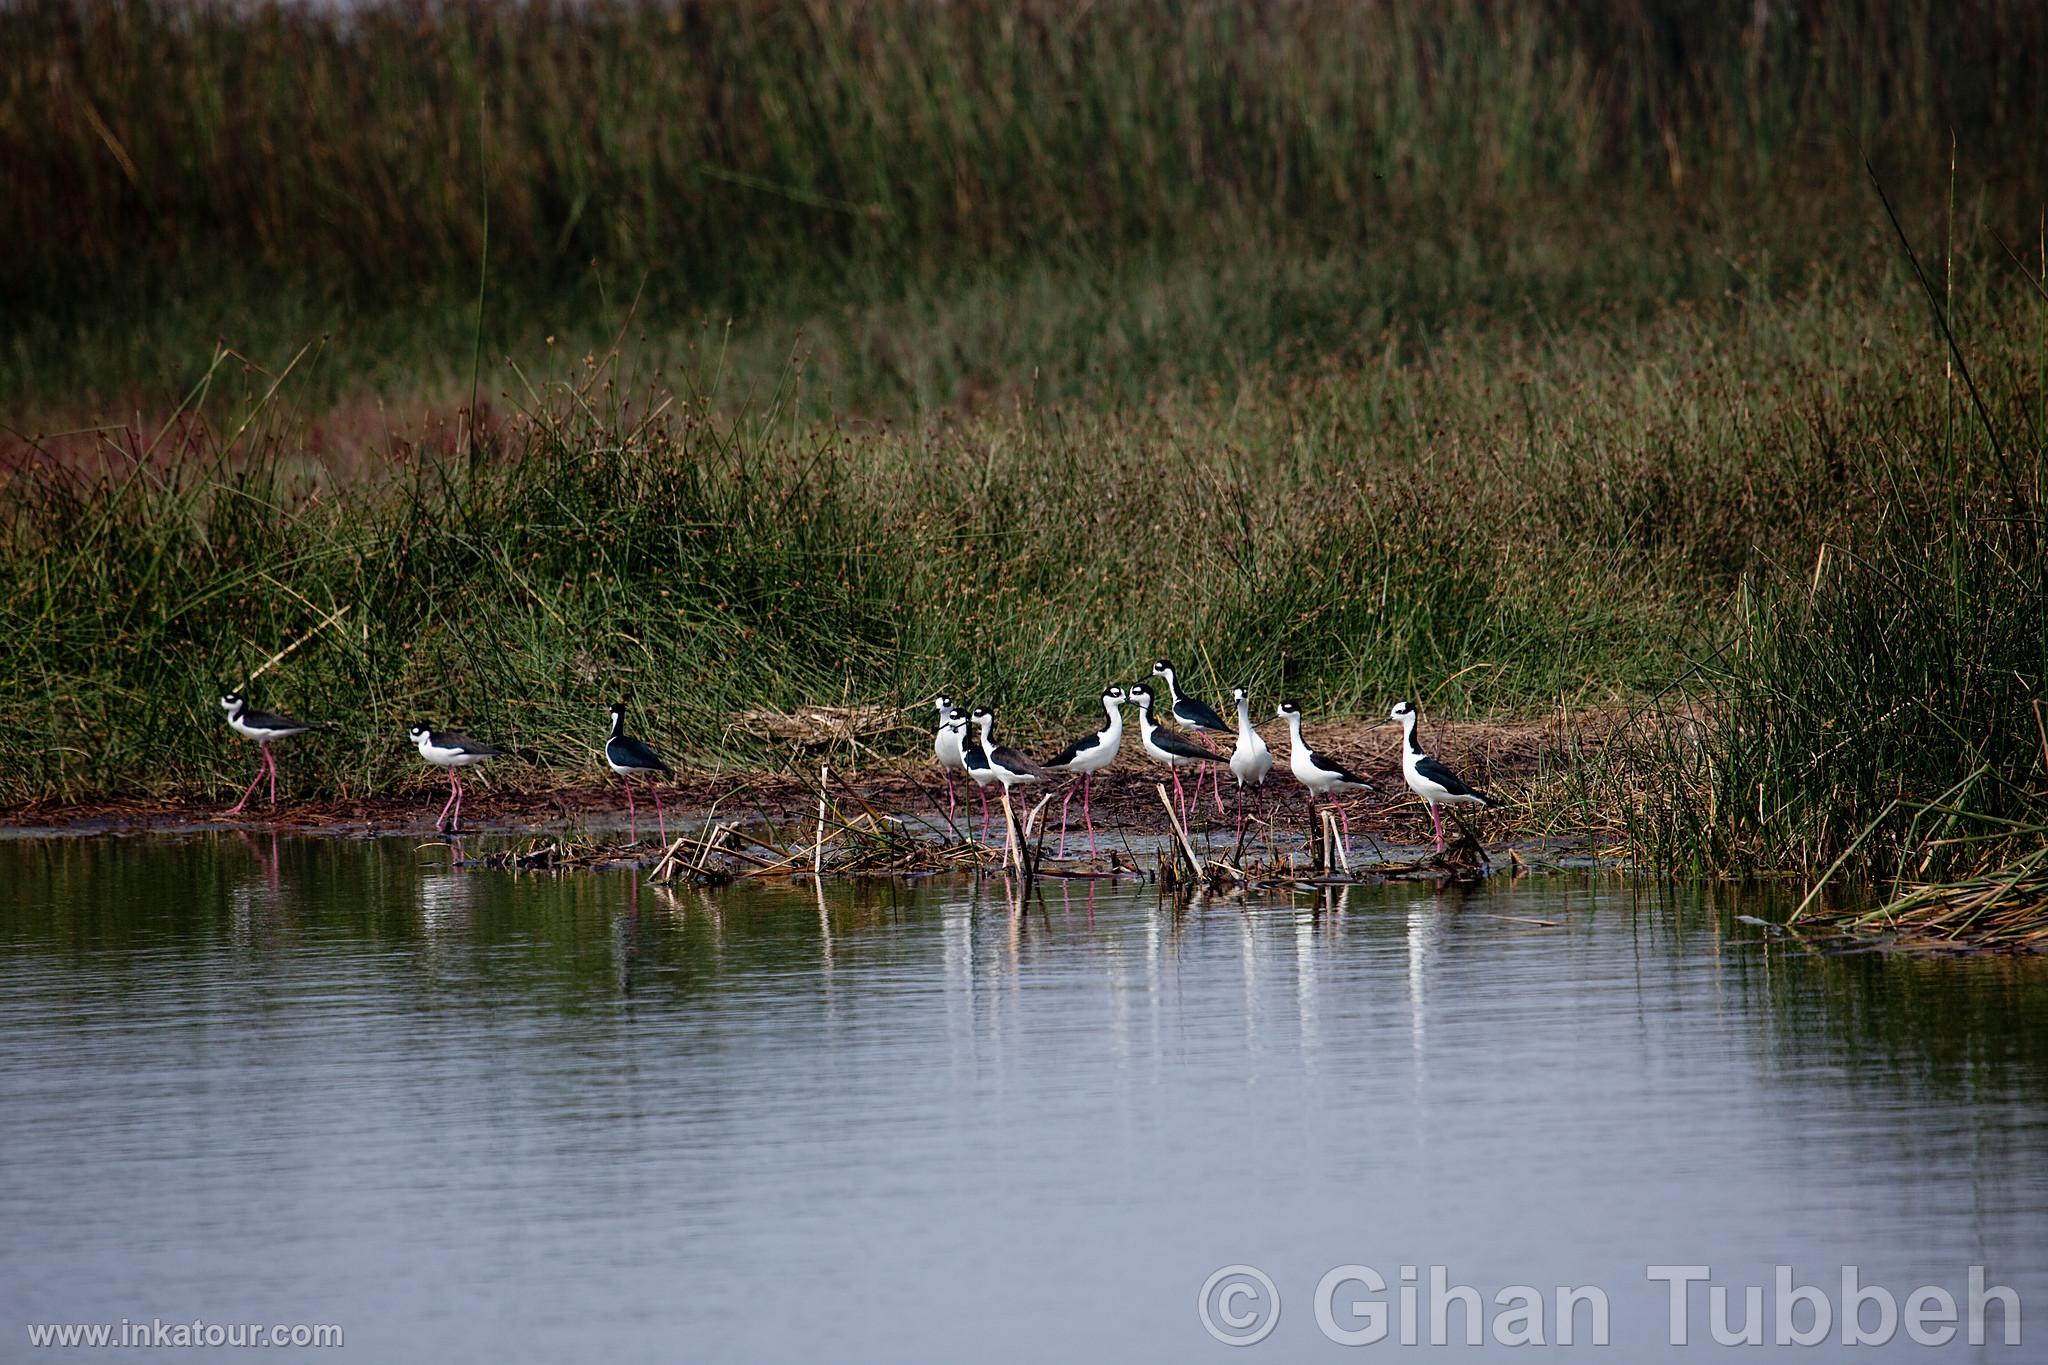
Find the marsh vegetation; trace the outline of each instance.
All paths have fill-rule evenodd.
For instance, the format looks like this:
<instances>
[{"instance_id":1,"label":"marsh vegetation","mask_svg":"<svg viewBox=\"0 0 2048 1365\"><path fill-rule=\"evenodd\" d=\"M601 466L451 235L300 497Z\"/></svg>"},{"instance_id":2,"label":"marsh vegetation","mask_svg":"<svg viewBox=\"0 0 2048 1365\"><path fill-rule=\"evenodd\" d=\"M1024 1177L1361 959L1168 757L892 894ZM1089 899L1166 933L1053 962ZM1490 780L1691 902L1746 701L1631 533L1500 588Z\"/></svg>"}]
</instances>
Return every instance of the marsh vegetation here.
<instances>
[{"instance_id":1,"label":"marsh vegetation","mask_svg":"<svg viewBox=\"0 0 2048 1365\"><path fill-rule=\"evenodd\" d=\"M270 698L338 722L304 744L303 782L328 793L375 794L411 775L396 727L420 714L488 727L556 773L588 767L594 716L619 691L694 765L762 765L783 749L732 716L815 701L903 707L941 688L999 701L1018 740L1066 738L1101 685L1168 651L1213 694L1241 681L1345 717L1414 695L1435 720L1598 711L1628 721L1553 754L1516 794L1530 827L1599 829L1665 869L1926 878L1986 875L2039 845L2047 758L2037 707L2048 672L2048 559L2041 554L2048 280L2041 215L2048 93L2025 65L2048 33L2030 5L1226 5L350 6L346 11L137 4L18 6L0 16L0 290L12 321L0 349L0 801L221 791L228 762L211 697L257 668ZM101 728L51 743L52 708Z\"/></svg>"}]
</instances>

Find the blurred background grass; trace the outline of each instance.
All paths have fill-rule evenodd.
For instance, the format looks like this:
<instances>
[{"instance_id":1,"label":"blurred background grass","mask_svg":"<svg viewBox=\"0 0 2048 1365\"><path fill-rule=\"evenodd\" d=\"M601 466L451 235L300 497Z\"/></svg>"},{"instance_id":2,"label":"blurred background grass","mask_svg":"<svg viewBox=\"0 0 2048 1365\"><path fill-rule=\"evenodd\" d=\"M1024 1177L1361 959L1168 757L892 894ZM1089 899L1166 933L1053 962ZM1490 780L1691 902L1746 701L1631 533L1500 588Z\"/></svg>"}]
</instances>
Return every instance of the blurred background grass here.
<instances>
[{"instance_id":1,"label":"blurred background grass","mask_svg":"<svg viewBox=\"0 0 2048 1365\"><path fill-rule=\"evenodd\" d=\"M0 365L5 410L79 415L183 392L221 339L269 364L327 333L315 392L375 391L445 399L466 389L486 261L485 353L537 357L550 333L580 351L606 338L631 299L656 358L683 358L706 322L739 321L726 372L747 392L771 388L795 349L806 357L811 393L865 413L898 415L1021 388L1106 401L1233 374L1248 362L1375 352L1389 328L1410 343L1473 313L1551 321L1810 283L1817 268L1861 270L1870 206L1858 165L1867 152L1929 224L1945 190L1952 137L1963 152L1972 217L2032 223L2048 104L2035 64L2048 39L2042 7L1996 0L1728 5L1681 0L1104 3L410 4L289 5L88 0L0 10L0 298L10 319Z\"/></svg>"}]
</instances>

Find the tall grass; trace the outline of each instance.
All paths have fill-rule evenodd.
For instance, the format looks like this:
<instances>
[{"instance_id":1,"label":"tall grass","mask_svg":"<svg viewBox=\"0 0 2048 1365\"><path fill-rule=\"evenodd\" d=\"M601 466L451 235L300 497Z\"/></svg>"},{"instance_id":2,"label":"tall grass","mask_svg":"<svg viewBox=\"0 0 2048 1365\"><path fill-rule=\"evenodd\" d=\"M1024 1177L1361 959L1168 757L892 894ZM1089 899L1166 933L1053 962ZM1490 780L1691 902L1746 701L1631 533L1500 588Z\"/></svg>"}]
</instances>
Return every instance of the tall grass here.
<instances>
[{"instance_id":1,"label":"tall grass","mask_svg":"<svg viewBox=\"0 0 2048 1365\"><path fill-rule=\"evenodd\" d=\"M189 257L312 269L378 292L428 281L461 286L485 248L477 175L487 178L491 249L505 279L578 273L593 259L731 291L798 271L942 255L1028 255L1052 242L1158 241L1200 224L1256 222L1322 226L1350 236L1382 214L1482 213L1599 184L1751 183L1815 153L1967 136L1989 157L2031 146L2048 113L2030 58L2048 43L2038 6L1997 1L1742 7L1605 3L1119 3L585 4L292 6L90 1L12 6L0 17L0 205L10 251L0 284L14 298L69 290L77 273L125 281Z\"/></svg>"},{"instance_id":2,"label":"tall grass","mask_svg":"<svg viewBox=\"0 0 2048 1365\"><path fill-rule=\"evenodd\" d=\"M1682 714L1646 707L1642 723L1577 772L1593 799L1619 818L1643 860L1672 871L1726 873L1797 869L1812 877L1935 883L1983 875L2017 857L2035 864L2048 817L2048 444L2044 444L2042 376L2048 351L2048 266L2033 295L2006 317L1982 318L1967 361L1961 344L1901 396L1902 419L1875 451L1873 498L1810 541L1781 542L1745 576L1723 641L1693 674L1701 703ZM1938 327L1929 354L1941 355L1949 334Z\"/></svg>"},{"instance_id":3,"label":"tall grass","mask_svg":"<svg viewBox=\"0 0 2048 1365\"><path fill-rule=\"evenodd\" d=\"M1460 308L1618 297L1643 308L1741 280L1741 244L1670 245L1718 222L1771 233L1780 258L1838 260L1841 216L1862 203L1845 171L1872 150L1895 176L1930 173L1957 135L2001 207L2032 202L2048 107L2031 55L2048 48L2048 17L2019 1L1727 5L1403 0L1134 3L611 3L274 5L150 0L50 0L0 8L0 296L12 324L0 348L0 400L159 397L192 381L216 336L265 359L331 331L324 372L392 388L434 373L451 393L472 331L478 262L489 257L488 331L500 353L575 333L644 290L643 327L735 314L773 319L761 344L778 362L796 325L849 358L834 379L841 402L943 402L1036 369L1084 377L1159 317L1144 299L1222 274L1195 354L1166 362L1203 380L1305 334L1322 341L1396 317L1421 328ZM1373 257L1303 296L1245 262L1343 259ZM1001 344L997 331L1046 340L1045 319L1073 329L1055 350ZM1512 263L1553 245L1577 248L1534 273ZM1139 354L1118 378L1141 389L1154 378ZM1030 309L999 328L984 320L1022 300Z\"/></svg>"},{"instance_id":4,"label":"tall grass","mask_svg":"<svg viewBox=\"0 0 2048 1365\"><path fill-rule=\"evenodd\" d=\"M568 362L554 378L498 377L514 415L440 447L396 440L344 477L318 458L289 381L246 398L224 371L193 417L96 461L36 457L0 493L0 801L221 789L245 754L225 738L212 698L259 668L262 700L337 721L336 732L295 742L299 790L381 792L413 771L399 728L417 716L478 726L562 772L587 772L607 700L629 693L648 733L701 765L774 758L777 746L731 724L740 708L841 700L907 708L940 688L1000 705L1025 742L1071 737L1096 690L1168 652L1212 695L1237 682L1302 694L1320 717L1377 712L1396 696L1420 697L1436 718L1642 698L1723 639L1744 577L1884 518L1902 449L1947 419L1919 341L1876 294L1817 293L1702 312L1688 305L1532 340L1520 325L1480 319L1435 338L1427 351L1088 412L1018 401L919 427L818 424L785 405L734 412L697 384L677 391L631 369L631 352ZM50 743L51 710L104 717L103 740ZM2021 295L1979 285L1964 295L1981 317L2024 317ZM2026 356L2010 326L1986 359L2008 367ZM1844 704L1815 694L1808 715Z\"/></svg>"}]
</instances>

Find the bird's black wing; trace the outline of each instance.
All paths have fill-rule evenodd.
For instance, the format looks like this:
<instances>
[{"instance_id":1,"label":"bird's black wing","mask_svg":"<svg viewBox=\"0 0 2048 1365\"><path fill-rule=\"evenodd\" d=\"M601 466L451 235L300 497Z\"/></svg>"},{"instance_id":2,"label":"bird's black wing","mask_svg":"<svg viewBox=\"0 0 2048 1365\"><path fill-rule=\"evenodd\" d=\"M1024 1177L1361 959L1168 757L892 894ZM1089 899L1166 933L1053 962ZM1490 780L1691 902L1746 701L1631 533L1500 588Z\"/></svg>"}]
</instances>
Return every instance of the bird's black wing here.
<instances>
[{"instance_id":1,"label":"bird's black wing","mask_svg":"<svg viewBox=\"0 0 2048 1365\"><path fill-rule=\"evenodd\" d=\"M453 748L481 757L503 756L506 751L499 747L481 742L463 734L452 732L430 732L430 740L436 747Z\"/></svg>"},{"instance_id":2,"label":"bird's black wing","mask_svg":"<svg viewBox=\"0 0 2048 1365\"><path fill-rule=\"evenodd\" d=\"M658 771L664 773L672 773L672 769L645 743L627 736L618 736L607 741L605 751L608 761L622 767L643 771Z\"/></svg>"},{"instance_id":3,"label":"bird's black wing","mask_svg":"<svg viewBox=\"0 0 2048 1365\"><path fill-rule=\"evenodd\" d=\"M1310 765L1319 771L1329 774L1344 782L1362 786L1370 785L1367 781L1319 752L1311 750L1308 756Z\"/></svg>"},{"instance_id":4,"label":"bird's black wing","mask_svg":"<svg viewBox=\"0 0 2048 1365\"><path fill-rule=\"evenodd\" d=\"M1098 731L1075 741L1046 762L1043 766L1051 770L1059 770L1084 755L1099 747L1103 741Z\"/></svg>"},{"instance_id":5,"label":"bird's black wing","mask_svg":"<svg viewBox=\"0 0 2048 1365\"><path fill-rule=\"evenodd\" d=\"M315 724L301 721L282 714L245 708L239 718L242 723L252 728L279 731L311 731L322 727Z\"/></svg>"},{"instance_id":6,"label":"bird's black wing","mask_svg":"<svg viewBox=\"0 0 2048 1365\"><path fill-rule=\"evenodd\" d=\"M998 744L991 757L995 762L1012 771L1030 774L1036 776L1043 776L1045 770L1023 753L1007 745Z\"/></svg>"},{"instance_id":7,"label":"bird's black wing","mask_svg":"<svg viewBox=\"0 0 2048 1365\"><path fill-rule=\"evenodd\" d=\"M1229 733L1234 732L1235 727L1227 724L1217 712L1205 703L1184 695L1172 708L1175 717L1184 723L1197 728Z\"/></svg>"},{"instance_id":8,"label":"bird's black wing","mask_svg":"<svg viewBox=\"0 0 2048 1365\"><path fill-rule=\"evenodd\" d=\"M1222 756L1196 745L1184 737L1164 728L1155 727L1153 742L1157 747L1176 756L1194 760L1220 763L1226 761Z\"/></svg>"},{"instance_id":9,"label":"bird's black wing","mask_svg":"<svg viewBox=\"0 0 2048 1365\"><path fill-rule=\"evenodd\" d=\"M1488 805L1494 804L1492 797L1469 786L1433 757L1424 755L1416 759L1414 767L1418 775L1443 788L1454 796L1471 796Z\"/></svg>"}]
</instances>

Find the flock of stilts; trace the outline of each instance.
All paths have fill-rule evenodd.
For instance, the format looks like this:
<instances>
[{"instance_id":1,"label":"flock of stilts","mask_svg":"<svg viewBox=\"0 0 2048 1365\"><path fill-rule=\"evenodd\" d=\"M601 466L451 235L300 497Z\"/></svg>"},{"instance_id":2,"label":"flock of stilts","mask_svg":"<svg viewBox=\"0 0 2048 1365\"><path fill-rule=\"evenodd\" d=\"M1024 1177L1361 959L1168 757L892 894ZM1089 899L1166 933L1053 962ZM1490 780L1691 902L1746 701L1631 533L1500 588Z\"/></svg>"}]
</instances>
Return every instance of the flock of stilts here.
<instances>
[{"instance_id":1,"label":"flock of stilts","mask_svg":"<svg viewBox=\"0 0 2048 1365\"><path fill-rule=\"evenodd\" d=\"M1242 839L1247 792L1257 801L1273 765L1272 753L1252 722L1249 691L1240 685L1231 691L1238 718L1234 729L1209 705L1182 691L1172 662L1161 658L1151 669L1167 686L1171 719L1190 730L1235 735L1235 745L1228 757L1154 719L1155 694L1149 685L1109 686L1100 694L1107 724L1040 764L995 738L995 713L985 705L967 713L944 694L934 699L939 718L933 755L947 776L949 822L958 808L952 777L961 773L976 783L982 803L981 841L988 842L988 787L999 784L1006 790L1059 775L1072 776L1062 803L1058 857L1064 857L1073 789L1080 788L1091 857L1096 855L1091 806L1092 777L1118 758L1124 734L1123 705L1134 705L1138 712L1140 746L1147 756L1167 767L1174 783L1181 829L1188 829L1188 798L1179 774L1184 767L1197 769L1194 799L1199 806L1204 778L1209 779L1219 815L1225 811L1220 794L1221 772L1226 767L1237 783L1237 835ZM1445 851L1442 806L1492 806L1494 799L1468 785L1420 747L1415 732L1419 714L1412 702L1394 704L1387 719L1403 726L1402 769L1408 786L1430 811L1438 853ZM1315 802L1326 802L1347 792L1370 791L1373 785L1312 748L1303 735L1301 707L1294 700L1282 700L1275 713L1288 723L1290 773ZM1333 804L1348 845L1348 818L1341 800Z\"/></svg>"},{"instance_id":2,"label":"flock of stilts","mask_svg":"<svg viewBox=\"0 0 2048 1365\"><path fill-rule=\"evenodd\" d=\"M1199 805L1205 777L1220 815L1224 810L1219 783L1226 767L1238 787L1238 834L1242 838L1246 795L1258 802L1273 765L1272 753L1252 723L1249 693L1243 686L1232 690L1238 721L1233 728L1211 707L1181 690L1172 662L1162 659L1151 670L1167 684L1170 719L1192 732L1235 734L1235 746L1228 756L1154 719L1155 694L1147 684L1108 687L1100 694L1107 724L1040 763L996 739L994 711L984 706L964 712L945 694L934 699L939 717L933 753L947 777L949 824L958 810L953 775L964 775L976 784L982 803L981 842L988 842L988 787L999 784L1006 790L1061 775L1072 777L1062 803L1059 857L1064 857L1072 795L1080 788L1091 857L1096 853L1091 805L1092 777L1118 758L1124 734L1123 705L1137 707L1141 748L1147 756L1167 767L1174 783L1182 830L1190 826L1181 769L1197 769L1194 800ZM1402 768L1408 786L1430 811L1439 854L1446 847L1440 806L1493 805L1492 798L1466 784L1422 749L1416 739L1417 709L1405 700L1393 706L1387 719L1403 726ZM451 792L435 823L436 830L459 829L464 791L459 771L507 752L496 746L418 722L408 732L423 761L448 771ZM232 730L260 745L259 772L228 815L240 814L267 774L271 806L276 804L276 767L270 744L323 727L250 707L239 691L219 698ZM1373 788L1370 783L1313 749L1303 736L1301 707L1284 699L1275 713L1288 723L1290 772L1314 803ZM656 806L658 830L667 841L658 780L673 770L649 745L625 733L625 704L610 707L611 731L604 747L606 765L624 781L632 836L638 837L633 781L647 779ZM1340 800L1334 807L1348 844L1348 818Z\"/></svg>"},{"instance_id":3,"label":"flock of stilts","mask_svg":"<svg viewBox=\"0 0 2048 1365\"><path fill-rule=\"evenodd\" d=\"M408 733L423 760L449 772L451 793L436 821L435 830L459 829L464 792L459 770L505 754L507 750L452 731L436 730L422 721L411 726ZM229 691L219 699L231 728L238 734L258 743L261 754L258 772L235 806L225 814L240 814L264 776L269 775L270 806L276 806L276 765L269 746L276 741L324 728L321 724L301 721L279 713L253 710L239 692ZM603 750L608 767L625 781L630 831L637 838L637 813L633 802L632 783L635 777L647 779L656 805L659 832L666 843L665 818L657 780L674 772L649 745L624 733L625 704L616 702L610 707L611 731Z\"/></svg>"}]
</instances>

